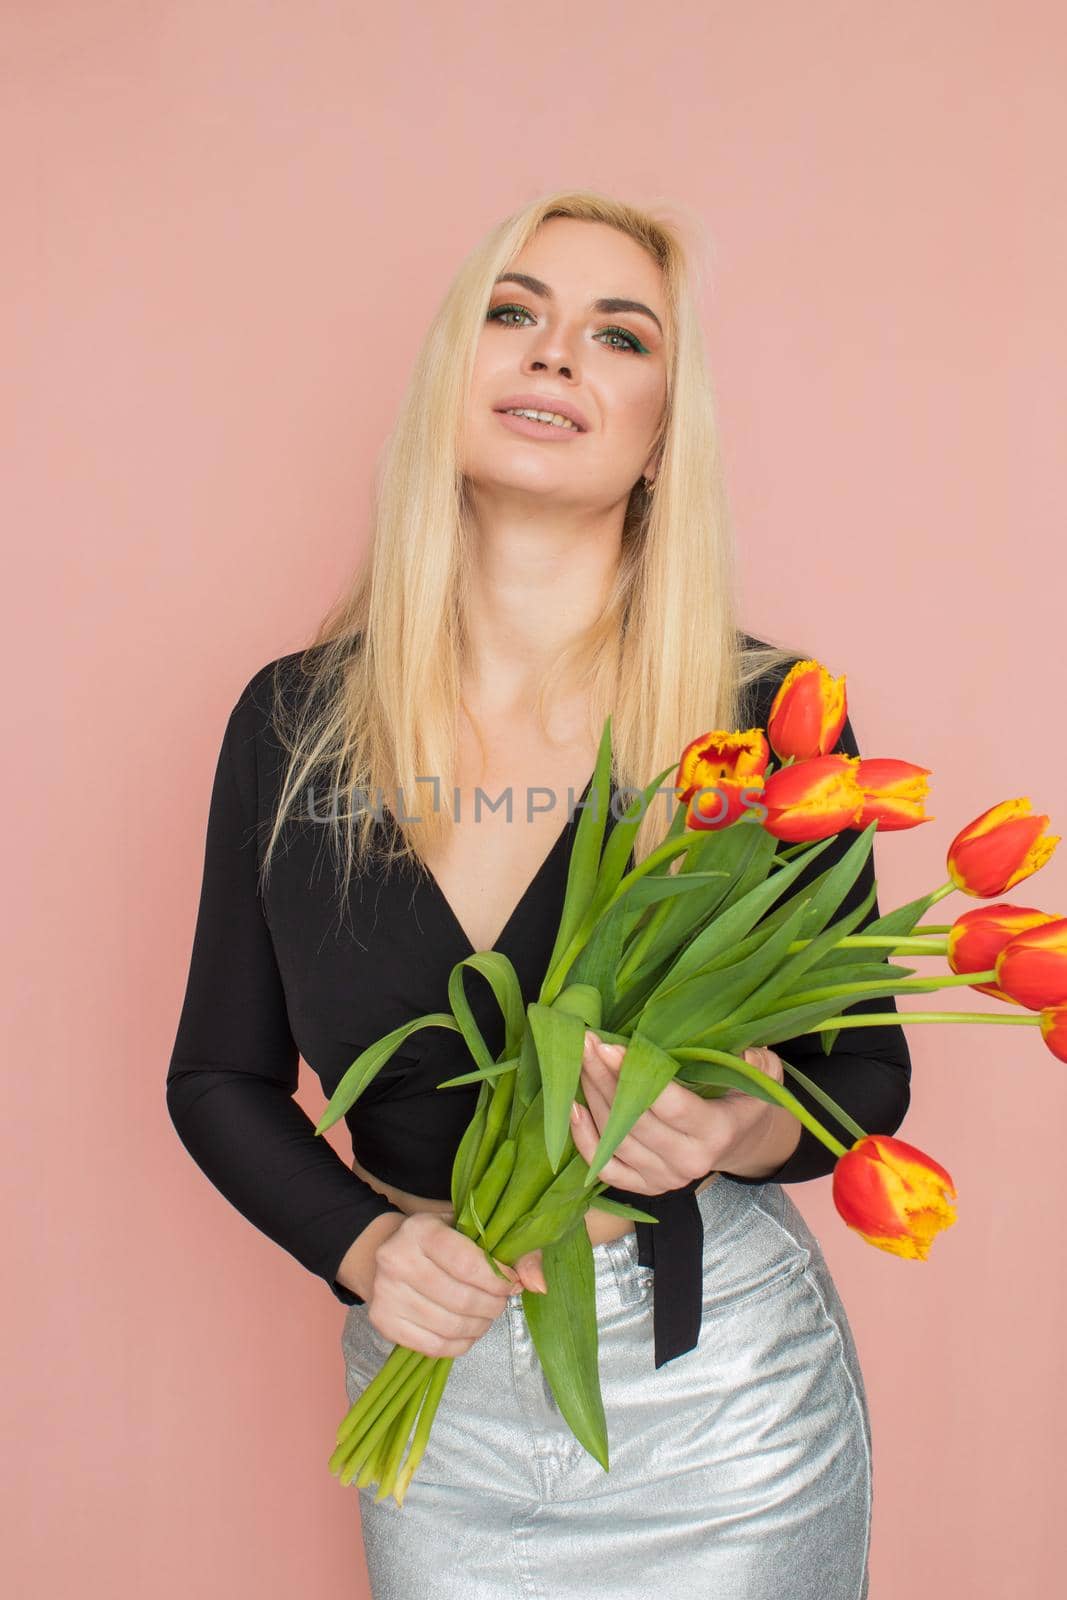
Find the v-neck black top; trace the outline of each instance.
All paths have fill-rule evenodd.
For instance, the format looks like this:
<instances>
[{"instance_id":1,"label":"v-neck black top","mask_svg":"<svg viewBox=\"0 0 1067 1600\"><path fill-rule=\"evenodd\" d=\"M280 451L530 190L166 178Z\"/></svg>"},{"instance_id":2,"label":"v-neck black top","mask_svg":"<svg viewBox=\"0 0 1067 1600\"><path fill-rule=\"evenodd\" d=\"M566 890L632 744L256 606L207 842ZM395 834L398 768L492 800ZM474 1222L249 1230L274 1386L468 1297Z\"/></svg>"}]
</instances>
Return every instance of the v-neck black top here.
<instances>
[{"instance_id":1,"label":"v-neck black top","mask_svg":"<svg viewBox=\"0 0 1067 1600\"><path fill-rule=\"evenodd\" d=\"M354 874L342 918L325 822L326 807L299 808L276 845L265 895L256 876L276 804L285 757L270 720L274 669L287 693L300 693L299 651L259 668L240 694L226 724L210 799L202 884L186 990L166 1079L167 1108L186 1150L230 1203L350 1305L363 1300L336 1281L336 1270L354 1240L375 1216L398 1209L347 1166L294 1099L301 1056L315 1072L328 1099L354 1058L371 1042L418 1014L447 1010L447 980L455 963L472 953L471 944L433 876L398 864ZM455 1152L476 1105L478 1084L438 1089L437 1084L472 1068L461 1034L431 1026L408 1037L346 1115L354 1158L385 1184L448 1202ZM702 1221L695 1194L700 1178L685 1188L654 1197L609 1187L604 1193L647 1210L660 1220L635 1224L640 1261L654 1271L654 1357L656 1367L694 1346L700 1330ZM782 1042L774 1048L825 1089L869 1132L895 1132L909 1103L910 1055L900 1026L881 1027L842 1029L828 1055L817 1033ZM526 1003L536 998L553 947L563 902L571 846L582 813L576 804L494 945L513 962ZM769 1179L716 1178L716 1182L796 1182L826 1174L834 1157L804 1128L796 1151ZM465 993L492 1054L504 1046L503 1020L488 984L470 971ZM744 726L764 725L784 668L748 686ZM801 886L837 860L855 836L845 831L795 881ZM840 908L843 913L863 900L874 878L873 854ZM892 996L855 1005L855 1011L896 1010ZM850 721L836 748L858 755ZM862 926L880 915L875 903ZM820 1108L792 1086L817 1115Z\"/></svg>"}]
</instances>

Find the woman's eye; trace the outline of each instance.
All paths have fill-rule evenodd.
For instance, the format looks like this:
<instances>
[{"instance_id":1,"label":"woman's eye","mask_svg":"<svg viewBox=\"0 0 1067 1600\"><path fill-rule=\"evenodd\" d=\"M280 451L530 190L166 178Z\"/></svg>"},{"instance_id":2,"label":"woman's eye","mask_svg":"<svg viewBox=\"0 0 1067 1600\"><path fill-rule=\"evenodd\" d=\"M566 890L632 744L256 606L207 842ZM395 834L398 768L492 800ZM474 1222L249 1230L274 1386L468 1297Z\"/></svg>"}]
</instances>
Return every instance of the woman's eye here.
<instances>
[{"instance_id":1,"label":"woman's eye","mask_svg":"<svg viewBox=\"0 0 1067 1600\"><path fill-rule=\"evenodd\" d=\"M618 350L628 349L637 353L647 354L648 350L635 335L620 327L610 327L602 330L596 337L600 339L607 335L612 339L620 339L622 343L609 343L608 347ZM531 323L533 319L527 308L518 305L506 304L494 308L489 311L487 319L498 322L505 326L516 326L523 325L506 320L511 316L526 317Z\"/></svg>"},{"instance_id":2,"label":"woman's eye","mask_svg":"<svg viewBox=\"0 0 1067 1600\"><path fill-rule=\"evenodd\" d=\"M646 348L635 336L624 329L617 327L613 327L601 331L606 335L617 335L625 341L625 347L640 353L648 353ZM621 348L619 345L613 348Z\"/></svg>"},{"instance_id":3,"label":"woman's eye","mask_svg":"<svg viewBox=\"0 0 1067 1600\"><path fill-rule=\"evenodd\" d=\"M502 305L491 310L488 315L488 319L498 321L507 326L516 325L505 322L505 315L516 313L521 316L530 316L529 312L524 307L513 305Z\"/></svg>"}]
</instances>

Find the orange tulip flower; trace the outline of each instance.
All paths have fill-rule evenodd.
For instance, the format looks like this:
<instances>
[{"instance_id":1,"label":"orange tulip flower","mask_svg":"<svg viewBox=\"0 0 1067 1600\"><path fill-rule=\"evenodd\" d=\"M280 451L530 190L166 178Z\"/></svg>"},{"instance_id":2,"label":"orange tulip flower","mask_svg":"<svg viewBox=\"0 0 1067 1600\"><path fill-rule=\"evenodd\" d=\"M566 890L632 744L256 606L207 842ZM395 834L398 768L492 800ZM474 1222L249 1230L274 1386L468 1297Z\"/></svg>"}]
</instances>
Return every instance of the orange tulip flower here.
<instances>
[{"instance_id":1,"label":"orange tulip flower","mask_svg":"<svg viewBox=\"0 0 1067 1600\"><path fill-rule=\"evenodd\" d=\"M765 771L770 758L770 746L761 728L732 732L713 730L690 742L682 753L676 779L676 794L679 801L689 807L685 824L689 828L709 831L724 828L737 819L745 808L755 803L762 790Z\"/></svg>"},{"instance_id":2,"label":"orange tulip flower","mask_svg":"<svg viewBox=\"0 0 1067 1600\"><path fill-rule=\"evenodd\" d=\"M947 870L957 888L976 898L990 899L1000 895L1044 865L1061 838L1044 832L1050 820L1047 815L1031 814L1029 798L1017 798L998 803L969 823L953 840L947 854Z\"/></svg>"},{"instance_id":3,"label":"orange tulip flower","mask_svg":"<svg viewBox=\"0 0 1067 1600\"><path fill-rule=\"evenodd\" d=\"M1067 1003L1067 917L1051 919L1017 934L1002 949L995 963L998 983L1012 1001L1037 1011Z\"/></svg>"},{"instance_id":4,"label":"orange tulip flower","mask_svg":"<svg viewBox=\"0 0 1067 1600\"><path fill-rule=\"evenodd\" d=\"M763 826L775 837L791 842L815 841L856 825L864 805L864 795L856 780L859 759L842 754L829 754L798 762L774 771L764 783L759 802L769 811Z\"/></svg>"},{"instance_id":5,"label":"orange tulip flower","mask_svg":"<svg viewBox=\"0 0 1067 1600\"><path fill-rule=\"evenodd\" d=\"M845 676L834 679L818 661L807 659L793 664L776 693L768 716L767 731L772 748L779 759L809 760L832 752L845 722L847 710Z\"/></svg>"},{"instance_id":6,"label":"orange tulip flower","mask_svg":"<svg viewBox=\"0 0 1067 1600\"><path fill-rule=\"evenodd\" d=\"M836 1162L831 1188L835 1205L847 1225L876 1247L909 1259L926 1259L934 1235L956 1222L956 1210L948 1201L957 1195L951 1175L934 1160L910 1144L889 1135L873 1134L860 1139Z\"/></svg>"},{"instance_id":7,"label":"orange tulip flower","mask_svg":"<svg viewBox=\"0 0 1067 1600\"><path fill-rule=\"evenodd\" d=\"M877 818L879 832L909 828L935 819L924 812L924 801L929 789L927 779L932 770L906 761L892 758L869 758L860 760L856 772L856 780L863 793L865 802L858 823L854 825L860 831Z\"/></svg>"},{"instance_id":8,"label":"orange tulip flower","mask_svg":"<svg viewBox=\"0 0 1067 1600\"><path fill-rule=\"evenodd\" d=\"M1024 931L1058 920L1053 914L1002 902L976 908L958 917L948 933L946 957L951 971L958 975L993 970L1004 946ZM974 984L974 990L1013 1004L1013 997L994 982Z\"/></svg>"},{"instance_id":9,"label":"orange tulip flower","mask_svg":"<svg viewBox=\"0 0 1067 1600\"><path fill-rule=\"evenodd\" d=\"M1067 1005L1045 1007L1040 1014L1040 1029L1044 1042L1052 1053L1060 1060L1067 1063Z\"/></svg>"}]
</instances>

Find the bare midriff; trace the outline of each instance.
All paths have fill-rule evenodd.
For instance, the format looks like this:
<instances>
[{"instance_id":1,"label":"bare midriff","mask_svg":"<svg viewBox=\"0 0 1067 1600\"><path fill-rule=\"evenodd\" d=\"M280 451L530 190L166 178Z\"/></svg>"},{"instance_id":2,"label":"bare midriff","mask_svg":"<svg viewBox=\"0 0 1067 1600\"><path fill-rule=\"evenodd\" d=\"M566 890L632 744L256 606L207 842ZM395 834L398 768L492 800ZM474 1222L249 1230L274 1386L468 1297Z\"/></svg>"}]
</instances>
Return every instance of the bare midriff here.
<instances>
[{"instance_id":1,"label":"bare midriff","mask_svg":"<svg viewBox=\"0 0 1067 1600\"><path fill-rule=\"evenodd\" d=\"M353 1172L381 1194L394 1206L408 1214L420 1211L433 1211L443 1215L450 1222L454 1221L454 1212L449 1202L420 1196L395 1188L369 1172L353 1158L352 1165ZM591 1243L595 1245L618 1238L634 1229L634 1222L630 1219L616 1216L591 1207L586 1215L585 1224ZM697 1193L702 1192L719 1174L713 1173L698 1186ZM640 1209L640 1199L634 1202Z\"/></svg>"}]
</instances>

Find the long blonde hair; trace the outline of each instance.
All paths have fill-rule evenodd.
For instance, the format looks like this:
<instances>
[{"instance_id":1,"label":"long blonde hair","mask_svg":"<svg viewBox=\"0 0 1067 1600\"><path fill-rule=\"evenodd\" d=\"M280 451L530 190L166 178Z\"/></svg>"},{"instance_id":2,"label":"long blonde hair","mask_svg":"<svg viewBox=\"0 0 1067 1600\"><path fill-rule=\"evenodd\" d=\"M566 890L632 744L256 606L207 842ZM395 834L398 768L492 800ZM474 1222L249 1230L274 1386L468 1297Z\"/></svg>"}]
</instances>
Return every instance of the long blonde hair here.
<instances>
[{"instance_id":1,"label":"long blonde hair","mask_svg":"<svg viewBox=\"0 0 1067 1600\"><path fill-rule=\"evenodd\" d=\"M328 793L340 900L347 903L350 878L371 857L425 867L415 837L428 853L451 825L448 806L420 803L432 793L415 779L436 773L444 796L453 792L461 673L467 645L463 601L476 552L459 455L459 442L476 350L496 281L544 221L559 216L613 225L643 246L661 268L666 302L667 399L655 447L661 449L653 493L636 483L625 512L620 559L604 609L589 631L561 653L541 688L535 709L542 722L551 691L562 683L587 685L593 739L612 715L613 778L618 785L644 785L701 732L736 726L743 688L765 671L807 653L775 645L743 651L734 609L735 568L713 405L696 300L697 272L676 222L595 192L579 188L544 195L500 222L463 261L427 331L376 475L367 556L299 659L305 691L293 696L275 677L273 724L287 759L262 865L264 884L283 824L310 781L316 794ZM667 818L659 803L651 806L634 839L634 861L641 862L663 834ZM403 796L404 810L391 804L393 842L382 839L372 800L378 794ZM424 821L403 820L414 809Z\"/></svg>"}]
</instances>

